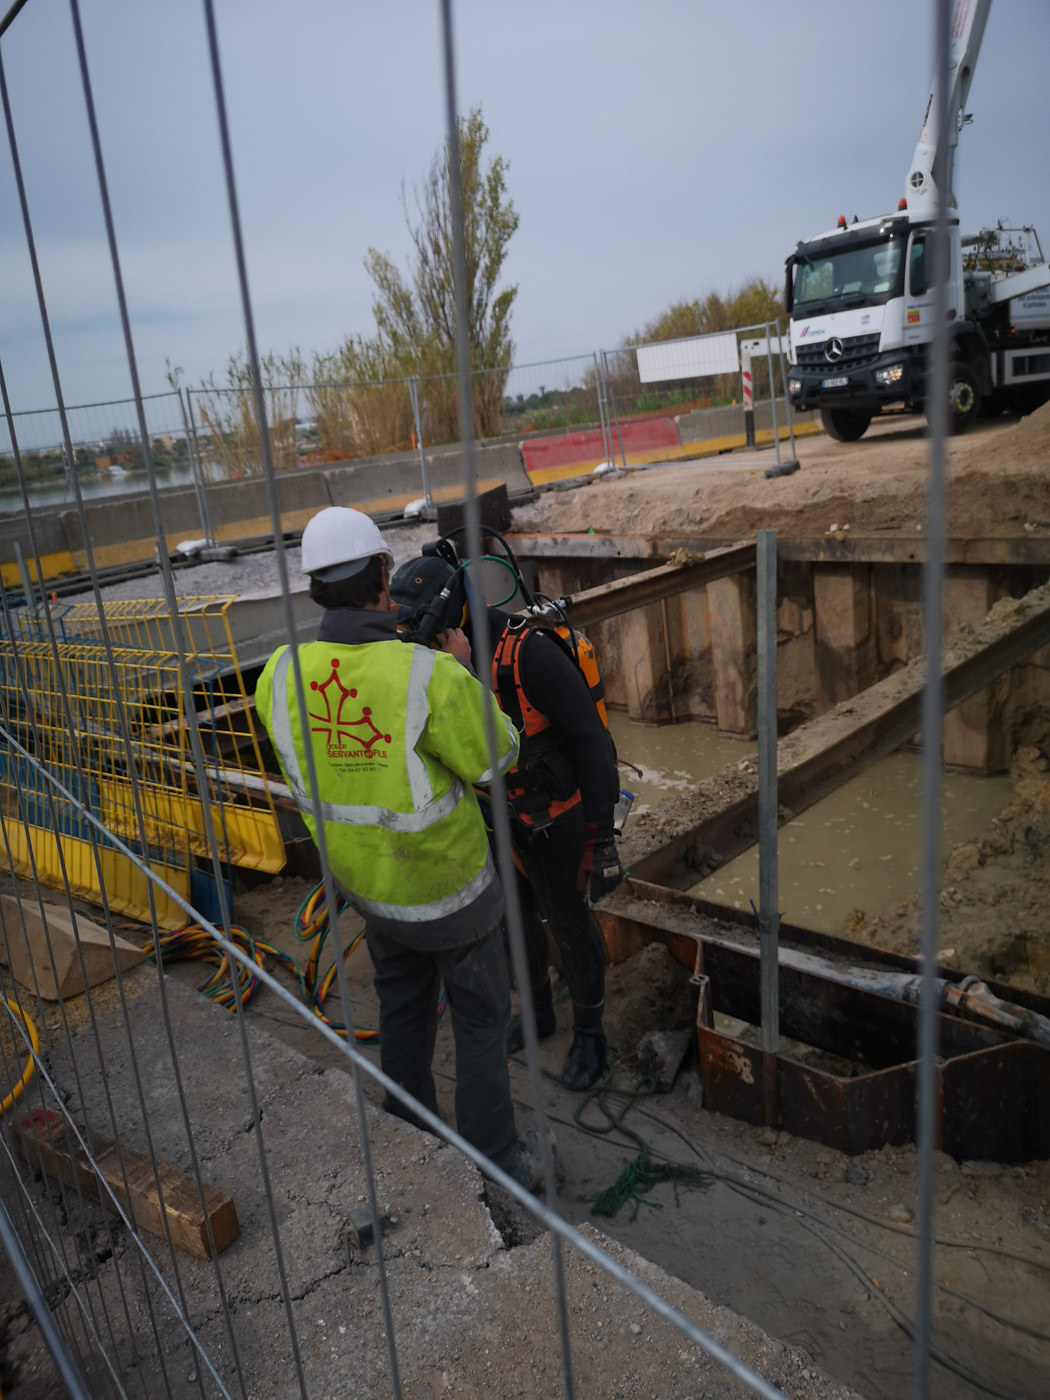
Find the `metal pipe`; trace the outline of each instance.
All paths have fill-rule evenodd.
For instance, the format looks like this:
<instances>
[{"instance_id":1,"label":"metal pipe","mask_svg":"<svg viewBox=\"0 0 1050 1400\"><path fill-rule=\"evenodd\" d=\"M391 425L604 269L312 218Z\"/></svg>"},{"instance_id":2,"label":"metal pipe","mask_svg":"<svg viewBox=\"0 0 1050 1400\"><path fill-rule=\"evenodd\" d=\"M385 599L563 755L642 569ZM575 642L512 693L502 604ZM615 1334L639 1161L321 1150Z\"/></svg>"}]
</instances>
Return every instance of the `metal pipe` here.
<instances>
[{"instance_id":1,"label":"metal pipe","mask_svg":"<svg viewBox=\"0 0 1050 1400\"><path fill-rule=\"evenodd\" d=\"M215 541L207 498L202 464L197 441L196 427L192 420L192 412L188 415L181 388L177 391L190 461L201 526L208 546L214 547Z\"/></svg>"},{"instance_id":2,"label":"metal pipe","mask_svg":"<svg viewBox=\"0 0 1050 1400\"><path fill-rule=\"evenodd\" d=\"M785 414L789 437L790 455L792 461L797 463L797 451L794 438L793 421L790 398L787 388L787 370L783 344L783 338L779 320L774 323L776 331L778 354L782 385L785 397Z\"/></svg>"},{"instance_id":3,"label":"metal pipe","mask_svg":"<svg viewBox=\"0 0 1050 1400\"><path fill-rule=\"evenodd\" d=\"M762 1049L769 1054L776 1054L779 1046L778 948L779 930L777 848L778 832L776 638L777 574L776 532L760 531L757 535L757 613L759 833L759 879L760 897L758 917L761 955L761 1013Z\"/></svg>"},{"instance_id":4,"label":"metal pipe","mask_svg":"<svg viewBox=\"0 0 1050 1400\"><path fill-rule=\"evenodd\" d=\"M4 1205L0 1199L0 1242L3 1246L16 1278L35 1317L61 1377L74 1400L91 1400L91 1396L55 1323L50 1310L38 1286L32 1269L22 1249Z\"/></svg>"},{"instance_id":5,"label":"metal pipe","mask_svg":"<svg viewBox=\"0 0 1050 1400\"><path fill-rule=\"evenodd\" d=\"M776 400L776 389L773 371L772 344L770 337L770 325L767 321L765 328L765 333L771 412L771 422L777 467L781 467L781 459Z\"/></svg>"},{"instance_id":6,"label":"metal pipe","mask_svg":"<svg viewBox=\"0 0 1050 1400\"><path fill-rule=\"evenodd\" d=\"M611 431L608 422L608 414L602 370L599 358L599 352L595 350L594 355L595 385L600 426L602 435L604 461L609 467L613 465L613 453Z\"/></svg>"},{"instance_id":7,"label":"metal pipe","mask_svg":"<svg viewBox=\"0 0 1050 1400\"><path fill-rule=\"evenodd\" d=\"M425 458L418 398L418 383L417 378L413 376L408 381L408 385L415 429L416 441L418 446L423 494L425 505L429 511L433 509L433 502L427 464Z\"/></svg>"},{"instance_id":8,"label":"metal pipe","mask_svg":"<svg viewBox=\"0 0 1050 1400\"><path fill-rule=\"evenodd\" d=\"M606 389L607 399L612 411L612 422L615 427L617 437L619 441L622 466L626 469L626 459L623 439L619 421L615 392L608 371L608 359L607 352L602 351L602 358Z\"/></svg>"},{"instance_id":9,"label":"metal pipe","mask_svg":"<svg viewBox=\"0 0 1050 1400\"><path fill-rule=\"evenodd\" d=\"M916 1139L918 1163L916 1190L915 1372L913 1389L917 1400L926 1400L930 1393L934 1214L934 1150L936 1138L937 1096L936 1072L938 999L936 970L939 929L941 806L941 753L944 707L941 648L943 633L946 512L945 507L945 437L947 425L948 345L946 268L942 267L933 289L934 338L932 345L927 404L932 404L926 529L927 555L923 570L924 635L926 639L926 675L922 698L922 781L921 804L920 950L923 982L919 1016ZM948 0L935 0L933 42L936 58L933 102L938 134L934 163L935 239L937 248L947 247L946 194L949 170L947 115L949 36L952 8Z\"/></svg>"}]
</instances>

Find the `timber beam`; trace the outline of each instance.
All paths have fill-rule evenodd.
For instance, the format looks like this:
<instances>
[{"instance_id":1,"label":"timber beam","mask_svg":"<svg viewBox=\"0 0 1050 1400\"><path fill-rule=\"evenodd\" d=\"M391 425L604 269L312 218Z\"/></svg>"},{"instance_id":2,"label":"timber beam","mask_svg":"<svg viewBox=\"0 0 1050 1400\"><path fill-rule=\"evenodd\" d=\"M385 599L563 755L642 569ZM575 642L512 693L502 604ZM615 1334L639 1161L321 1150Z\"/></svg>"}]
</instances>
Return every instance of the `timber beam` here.
<instances>
[{"instance_id":1,"label":"timber beam","mask_svg":"<svg viewBox=\"0 0 1050 1400\"><path fill-rule=\"evenodd\" d=\"M926 665L919 659L791 733L778 746L779 802L791 815L808 808L865 767L894 750L918 731ZM661 804L657 814L642 816L621 848L625 863L638 878L684 888L754 844L757 838L758 779L756 766L749 763L743 772L738 766L698 784L693 794ZM966 640L945 650L943 661L944 710L948 712L1050 640L1050 585L1044 585L1019 600L1005 600Z\"/></svg>"},{"instance_id":2,"label":"timber beam","mask_svg":"<svg viewBox=\"0 0 1050 1400\"><path fill-rule=\"evenodd\" d=\"M571 618L573 625L582 628L746 570L755 568L756 546L753 542L733 545L703 554L689 556L679 563L670 563L574 594L571 599Z\"/></svg>"},{"instance_id":3,"label":"timber beam","mask_svg":"<svg viewBox=\"0 0 1050 1400\"><path fill-rule=\"evenodd\" d=\"M678 537L654 537L642 535L615 535L597 530L592 534L517 534L513 537L516 554L523 559L667 559L680 550L709 553L733 546L734 542L720 538ZM920 535L855 535L839 530L821 537L792 537L778 532L778 555L781 560L796 562L922 564L926 556L926 543ZM954 538L946 541L946 563L959 564L1050 567L1050 533L1011 537L985 538Z\"/></svg>"}]
</instances>

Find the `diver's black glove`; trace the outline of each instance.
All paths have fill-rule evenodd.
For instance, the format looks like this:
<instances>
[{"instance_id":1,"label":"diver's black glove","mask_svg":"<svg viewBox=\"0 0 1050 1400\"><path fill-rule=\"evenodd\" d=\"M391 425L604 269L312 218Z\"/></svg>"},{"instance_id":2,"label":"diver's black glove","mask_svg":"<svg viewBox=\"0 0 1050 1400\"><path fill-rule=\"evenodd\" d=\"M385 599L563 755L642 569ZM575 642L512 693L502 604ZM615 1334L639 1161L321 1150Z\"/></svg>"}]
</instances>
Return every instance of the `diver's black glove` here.
<instances>
[{"instance_id":1,"label":"diver's black glove","mask_svg":"<svg viewBox=\"0 0 1050 1400\"><path fill-rule=\"evenodd\" d=\"M597 902L617 888L624 878L624 872L614 840L610 838L602 839L592 838L587 841L581 863L581 873L580 888L586 888L589 884L589 893L592 904Z\"/></svg>"}]
</instances>

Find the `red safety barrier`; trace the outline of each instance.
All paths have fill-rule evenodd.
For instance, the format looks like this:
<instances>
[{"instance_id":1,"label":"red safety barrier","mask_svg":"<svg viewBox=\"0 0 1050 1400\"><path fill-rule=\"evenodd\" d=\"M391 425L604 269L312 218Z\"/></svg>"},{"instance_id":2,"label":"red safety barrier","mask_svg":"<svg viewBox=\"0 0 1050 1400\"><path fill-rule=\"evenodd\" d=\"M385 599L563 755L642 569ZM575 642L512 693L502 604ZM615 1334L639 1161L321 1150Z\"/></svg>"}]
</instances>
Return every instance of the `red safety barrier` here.
<instances>
[{"instance_id":1,"label":"red safety barrier","mask_svg":"<svg viewBox=\"0 0 1050 1400\"><path fill-rule=\"evenodd\" d=\"M564 474L562 469L576 465L592 465L603 458L606 448L599 428L555 436L529 439L522 442L521 449L526 468L530 476L544 476L555 471ZM618 459L621 435L625 454L679 447L678 431L673 420L666 417L646 419L621 420L619 435L613 427L614 454Z\"/></svg>"}]
</instances>

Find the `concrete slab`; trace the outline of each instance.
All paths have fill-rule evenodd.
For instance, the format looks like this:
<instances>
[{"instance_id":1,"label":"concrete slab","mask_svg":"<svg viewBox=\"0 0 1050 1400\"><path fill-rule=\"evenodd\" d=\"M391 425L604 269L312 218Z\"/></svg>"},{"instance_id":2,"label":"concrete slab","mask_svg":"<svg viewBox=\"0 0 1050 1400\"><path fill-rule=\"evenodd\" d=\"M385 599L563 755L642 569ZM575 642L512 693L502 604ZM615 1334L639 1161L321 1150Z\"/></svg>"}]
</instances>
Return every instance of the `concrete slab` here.
<instances>
[{"instance_id":1,"label":"concrete slab","mask_svg":"<svg viewBox=\"0 0 1050 1400\"><path fill-rule=\"evenodd\" d=\"M370 1106L366 1108L381 1205L390 1217L384 1238L401 1382L408 1397L555 1397L562 1393L550 1245L546 1235L521 1248L507 1250L485 1203L482 1178L455 1150ZM374 1250L347 1253L345 1220L366 1193L352 1079L341 1070L324 1070L248 1022L247 1031L275 1204L308 1394L315 1397L386 1396L393 1392ZM298 1393L234 1016L166 978L163 985L196 1148L207 1181L234 1195L242 1234L219 1261L248 1394L255 1400L277 1400ZM752 1393L571 1247L565 1251L569 1322L578 1396L741 1397ZM158 979L141 969L134 973L128 1032L117 1009L103 1009L98 1018L99 1052L88 1028L53 1050L53 1072L71 1111L86 1113L133 1144L145 1137L132 1074L132 1046L144 1088L155 1153L186 1170L190 1152L178 1104ZM788 1347L587 1227L586 1233L702 1327L795 1397L846 1400L855 1393L819 1373L806 1352ZM231 1392L238 1388L213 1263L178 1258L190 1317ZM134 1246L122 1238L113 1258L95 1260L99 1286L119 1318L116 1271L118 1266L139 1337L139 1374L148 1395L162 1389ZM197 1395L201 1361L170 1309L151 1286L174 1397ZM173 1272L165 1250L149 1243L165 1276ZM115 1124L103 1112L106 1083L115 1108ZM75 1055L84 1101L73 1095ZM130 1348L120 1363L130 1373Z\"/></svg>"}]
</instances>

